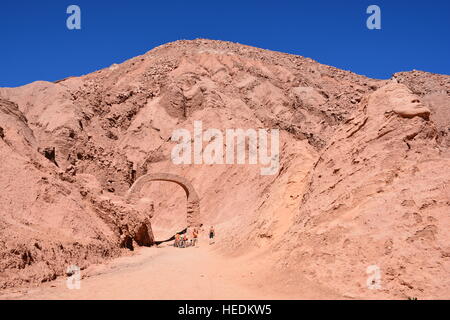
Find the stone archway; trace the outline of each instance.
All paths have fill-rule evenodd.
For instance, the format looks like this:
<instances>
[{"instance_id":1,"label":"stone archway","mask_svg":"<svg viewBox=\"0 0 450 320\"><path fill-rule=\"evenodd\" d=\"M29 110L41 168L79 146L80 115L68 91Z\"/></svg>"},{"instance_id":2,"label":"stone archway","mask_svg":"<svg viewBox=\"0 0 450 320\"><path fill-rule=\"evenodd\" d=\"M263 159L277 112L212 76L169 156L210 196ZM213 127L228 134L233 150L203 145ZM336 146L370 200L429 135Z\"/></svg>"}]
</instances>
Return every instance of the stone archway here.
<instances>
[{"instance_id":1,"label":"stone archway","mask_svg":"<svg viewBox=\"0 0 450 320\"><path fill-rule=\"evenodd\" d=\"M188 227L194 227L200 226L199 220L200 212L199 198L195 190L192 185L188 180L183 177L174 174L164 173L156 173L152 174L148 174L144 175L137 179L128 191L125 198L129 201L129 200L138 198L141 191L144 186L148 183L155 181L164 181L173 182L177 184L183 188L186 194L187 198L187 219Z\"/></svg>"}]
</instances>

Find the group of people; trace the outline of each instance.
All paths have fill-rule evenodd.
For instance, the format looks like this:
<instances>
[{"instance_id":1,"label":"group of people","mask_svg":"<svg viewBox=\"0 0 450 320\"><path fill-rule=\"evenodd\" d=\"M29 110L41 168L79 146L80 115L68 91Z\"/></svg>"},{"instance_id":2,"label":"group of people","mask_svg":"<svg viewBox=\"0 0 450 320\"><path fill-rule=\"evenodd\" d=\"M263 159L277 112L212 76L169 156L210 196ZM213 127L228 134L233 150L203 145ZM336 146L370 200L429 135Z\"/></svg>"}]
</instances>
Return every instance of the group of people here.
<instances>
[{"instance_id":1,"label":"group of people","mask_svg":"<svg viewBox=\"0 0 450 320\"><path fill-rule=\"evenodd\" d=\"M183 234L178 233L175 235L174 246L177 247L181 248L185 248L189 246L197 246L198 242L199 229L197 228L193 228L190 238L187 231ZM214 243L214 241L215 231L213 226L211 226L209 233L210 244Z\"/></svg>"},{"instance_id":2,"label":"group of people","mask_svg":"<svg viewBox=\"0 0 450 320\"><path fill-rule=\"evenodd\" d=\"M198 237L198 229L194 228L192 232L192 236L190 240L187 233L181 234L177 233L175 236L174 246L177 247L181 248L185 248L189 246L195 246L197 245Z\"/></svg>"}]
</instances>

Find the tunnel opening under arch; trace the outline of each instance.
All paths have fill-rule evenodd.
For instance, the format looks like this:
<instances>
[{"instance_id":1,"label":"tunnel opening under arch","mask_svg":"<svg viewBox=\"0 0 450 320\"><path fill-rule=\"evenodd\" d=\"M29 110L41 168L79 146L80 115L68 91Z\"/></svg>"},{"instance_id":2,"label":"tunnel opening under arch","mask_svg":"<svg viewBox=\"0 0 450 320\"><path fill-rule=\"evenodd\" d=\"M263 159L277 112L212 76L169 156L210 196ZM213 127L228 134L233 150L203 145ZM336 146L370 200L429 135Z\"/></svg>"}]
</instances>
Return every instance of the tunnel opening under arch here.
<instances>
[{"instance_id":1,"label":"tunnel opening under arch","mask_svg":"<svg viewBox=\"0 0 450 320\"><path fill-rule=\"evenodd\" d=\"M147 174L140 177L136 180L126 194L126 199L128 202L132 201L136 201L141 198L141 192L149 183L157 181L170 182L177 184L184 190L186 197L186 215L187 227L177 233L184 233L188 228L201 226L200 219L200 207L198 195L191 183L185 178L178 175L166 173L155 173L151 174ZM173 240L174 236L165 240L155 241L155 244Z\"/></svg>"}]
</instances>

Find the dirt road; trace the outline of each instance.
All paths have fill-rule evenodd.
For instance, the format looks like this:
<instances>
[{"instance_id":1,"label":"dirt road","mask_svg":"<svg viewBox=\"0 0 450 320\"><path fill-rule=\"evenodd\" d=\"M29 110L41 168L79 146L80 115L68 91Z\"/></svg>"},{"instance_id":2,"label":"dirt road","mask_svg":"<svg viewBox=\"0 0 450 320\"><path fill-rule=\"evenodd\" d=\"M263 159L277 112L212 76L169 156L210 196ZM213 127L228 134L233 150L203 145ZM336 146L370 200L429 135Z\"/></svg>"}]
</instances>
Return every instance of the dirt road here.
<instances>
[{"instance_id":1,"label":"dirt road","mask_svg":"<svg viewBox=\"0 0 450 320\"><path fill-rule=\"evenodd\" d=\"M233 258L224 257L215 250L214 245L204 244L196 248L192 247L181 249L167 245L159 247L141 248L135 255L116 259L105 265L94 266L82 271L81 289L67 289L66 278L61 278L36 288L17 290L4 294L0 299L174 299L306 299L337 298L333 294L306 281L301 285L275 284L262 272L264 264L249 257Z\"/></svg>"}]
</instances>

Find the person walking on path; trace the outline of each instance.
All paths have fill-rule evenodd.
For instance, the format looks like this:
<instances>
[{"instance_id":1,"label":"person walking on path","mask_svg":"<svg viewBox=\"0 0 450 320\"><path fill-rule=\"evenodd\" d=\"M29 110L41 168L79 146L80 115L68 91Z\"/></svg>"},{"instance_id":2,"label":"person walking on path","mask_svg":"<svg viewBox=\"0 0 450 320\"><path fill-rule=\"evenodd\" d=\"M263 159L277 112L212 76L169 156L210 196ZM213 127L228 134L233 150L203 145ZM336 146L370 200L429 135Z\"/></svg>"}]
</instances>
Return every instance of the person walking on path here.
<instances>
[{"instance_id":1,"label":"person walking on path","mask_svg":"<svg viewBox=\"0 0 450 320\"><path fill-rule=\"evenodd\" d=\"M183 241L184 245L183 248L187 248L189 245L189 240L187 232L184 234Z\"/></svg>"},{"instance_id":2,"label":"person walking on path","mask_svg":"<svg viewBox=\"0 0 450 320\"><path fill-rule=\"evenodd\" d=\"M180 245L180 234L177 233L175 236L174 246L177 247L181 246Z\"/></svg>"},{"instance_id":3,"label":"person walking on path","mask_svg":"<svg viewBox=\"0 0 450 320\"><path fill-rule=\"evenodd\" d=\"M197 228L194 228L193 231L192 236L191 245L196 247L197 246L198 238L198 232Z\"/></svg>"},{"instance_id":4,"label":"person walking on path","mask_svg":"<svg viewBox=\"0 0 450 320\"><path fill-rule=\"evenodd\" d=\"M213 226L211 226L209 233L209 239L210 239L209 243L210 245L214 243L215 231Z\"/></svg>"}]
</instances>

